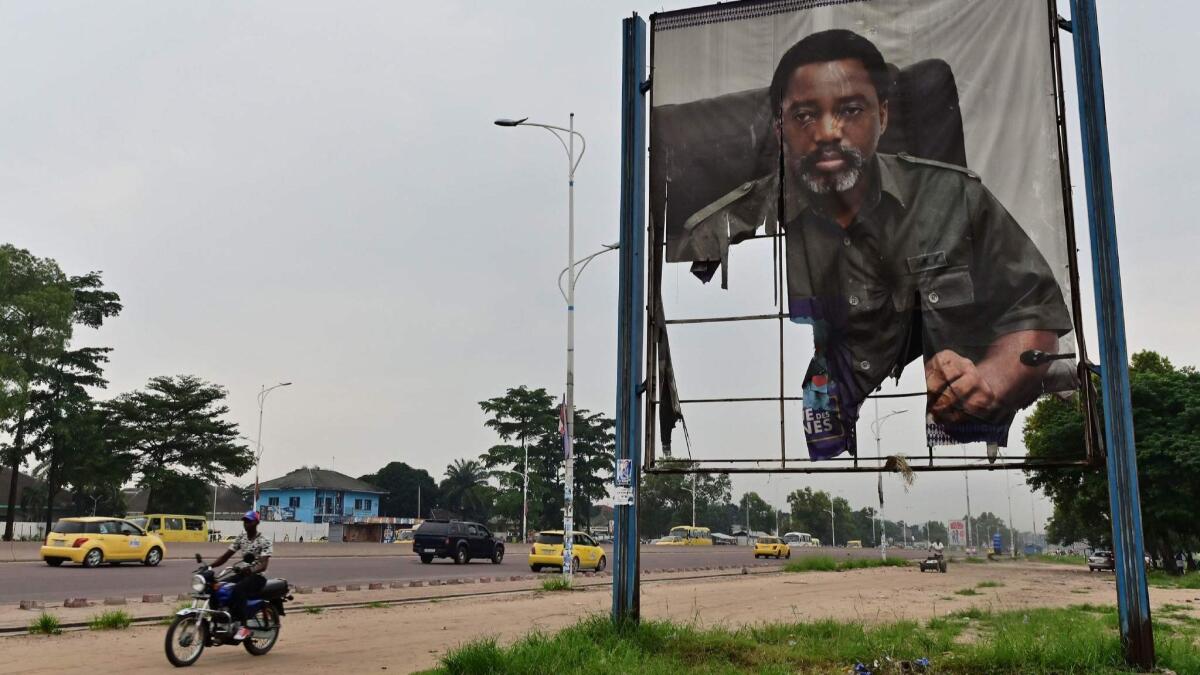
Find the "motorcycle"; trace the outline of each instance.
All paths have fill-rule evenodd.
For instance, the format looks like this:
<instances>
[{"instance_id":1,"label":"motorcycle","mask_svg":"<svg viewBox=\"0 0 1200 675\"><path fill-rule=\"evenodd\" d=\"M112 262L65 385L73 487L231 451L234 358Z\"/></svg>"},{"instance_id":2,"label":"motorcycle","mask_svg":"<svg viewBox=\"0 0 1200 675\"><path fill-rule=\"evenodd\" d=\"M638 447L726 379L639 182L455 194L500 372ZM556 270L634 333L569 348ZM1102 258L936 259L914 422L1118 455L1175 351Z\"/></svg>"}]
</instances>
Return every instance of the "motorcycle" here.
<instances>
[{"instance_id":1,"label":"motorcycle","mask_svg":"<svg viewBox=\"0 0 1200 675\"><path fill-rule=\"evenodd\" d=\"M947 565L943 553L939 552L930 552L923 561L920 562L920 570L922 573L927 570L937 571L941 573L946 573L947 569Z\"/></svg>"},{"instance_id":2,"label":"motorcycle","mask_svg":"<svg viewBox=\"0 0 1200 675\"><path fill-rule=\"evenodd\" d=\"M167 630L165 641L166 655L171 664L177 667L188 667L197 661L205 647L238 644L235 638L239 625L232 617L229 607L235 579L247 572L256 558L248 552L241 562L217 572L204 563L200 555L195 555L200 567L193 573L191 585L193 602L191 607L180 609ZM252 633L240 643L251 655L260 656L267 654L278 640L285 601L293 600L287 580L274 578L268 580L256 597L247 600L243 616L248 617L245 624Z\"/></svg>"}]
</instances>

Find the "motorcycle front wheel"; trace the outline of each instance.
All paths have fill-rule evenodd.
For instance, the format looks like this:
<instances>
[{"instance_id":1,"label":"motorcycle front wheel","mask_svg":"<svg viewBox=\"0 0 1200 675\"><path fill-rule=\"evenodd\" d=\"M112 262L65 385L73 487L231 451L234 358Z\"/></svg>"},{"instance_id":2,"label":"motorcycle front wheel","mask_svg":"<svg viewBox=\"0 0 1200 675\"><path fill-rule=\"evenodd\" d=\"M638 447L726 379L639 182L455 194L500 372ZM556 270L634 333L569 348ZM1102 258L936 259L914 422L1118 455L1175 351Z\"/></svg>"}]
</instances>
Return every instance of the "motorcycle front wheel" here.
<instances>
[{"instance_id":1,"label":"motorcycle front wheel","mask_svg":"<svg viewBox=\"0 0 1200 675\"><path fill-rule=\"evenodd\" d=\"M244 641L243 645L250 654L257 656L265 655L272 649L278 638L281 626L280 620L275 608L268 604L264 604L259 609L245 624L254 633Z\"/></svg>"},{"instance_id":2,"label":"motorcycle front wheel","mask_svg":"<svg viewBox=\"0 0 1200 675\"><path fill-rule=\"evenodd\" d=\"M207 636L208 626L207 622L199 621L193 616L177 616L172 622L166 634L165 643L165 649L166 655L171 664L176 667L186 667L195 663L203 651L207 642Z\"/></svg>"}]
</instances>

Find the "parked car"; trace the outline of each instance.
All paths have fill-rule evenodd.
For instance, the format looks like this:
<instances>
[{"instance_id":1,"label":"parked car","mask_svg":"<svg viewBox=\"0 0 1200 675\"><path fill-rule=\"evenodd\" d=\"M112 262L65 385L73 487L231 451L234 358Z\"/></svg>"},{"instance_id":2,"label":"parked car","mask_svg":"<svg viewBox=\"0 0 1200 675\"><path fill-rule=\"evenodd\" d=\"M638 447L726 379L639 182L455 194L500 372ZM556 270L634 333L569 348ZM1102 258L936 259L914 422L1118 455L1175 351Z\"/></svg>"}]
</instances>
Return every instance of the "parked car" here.
<instances>
[{"instance_id":1,"label":"parked car","mask_svg":"<svg viewBox=\"0 0 1200 675\"><path fill-rule=\"evenodd\" d=\"M424 520L413 535L413 551L418 554L422 563L429 564L435 558L450 558L457 564L464 564L475 558L490 559L495 565L502 562L505 550L503 542L499 540L482 524L467 521L449 520Z\"/></svg>"},{"instance_id":2,"label":"parked car","mask_svg":"<svg viewBox=\"0 0 1200 675\"><path fill-rule=\"evenodd\" d=\"M95 567L103 563L140 562L147 566L157 566L166 553L166 547L161 538L148 533L129 521L115 518L99 517L83 517L79 518L63 518L54 523L40 550L41 557L49 566L58 566L67 560L89 567Z\"/></svg>"},{"instance_id":3,"label":"parked car","mask_svg":"<svg viewBox=\"0 0 1200 675\"><path fill-rule=\"evenodd\" d=\"M760 537L756 540L754 547L754 554L755 558L766 557L774 557L778 559L786 558L790 558L790 545L780 538L772 536Z\"/></svg>"},{"instance_id":4,"label":"parked car","mask_svg":"<svg viewBox=\"0 0 1200 675\"><path fill-rule=\"evenodd\" d=\"M1113 552L1105 550L1096 550L1088 558L1087 564L1090 572L1101 571L1115 571L1115 564Z\"/></svg>"},{"instance_id":5,"label":"parked car","mask_svg":"<svg viewBox=\"0 0 1200 675\"><path fill-rule=\"evenodd\" d=\"M562 529L537 532L530 550L528 561L532 571L539 572L546 567L562 569L564 540ZM584 568L602 571L606 568L607 562L604 551L590 536L582 532L574 531L573 535L572 550L572 572Z\"/></svg>"}]
</instances>

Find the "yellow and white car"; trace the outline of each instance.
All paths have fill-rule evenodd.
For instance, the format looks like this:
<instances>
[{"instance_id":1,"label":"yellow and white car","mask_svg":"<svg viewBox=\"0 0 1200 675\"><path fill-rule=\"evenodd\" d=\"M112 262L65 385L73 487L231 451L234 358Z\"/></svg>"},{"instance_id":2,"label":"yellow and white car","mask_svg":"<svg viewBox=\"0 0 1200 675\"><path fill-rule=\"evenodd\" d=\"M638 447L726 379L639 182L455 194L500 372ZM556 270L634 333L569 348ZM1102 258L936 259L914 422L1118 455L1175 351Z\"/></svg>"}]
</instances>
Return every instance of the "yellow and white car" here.
<instances>
[{"instance_id":1,"label":"yellow and white car","mask_svg":"<svg viewBox=\"0 0 1200 675\"><path fill-rule=\"evenodd\" d=\"M779 537L768 536L766 537L760 537L756 540L754 548L754 554L755 558L766 557L774 557L778 559L786 558L790 558L790 546Z\"/></svg>"},{"instance_id":2,"label":"yellow and white car","mask_svg":"<svg viewBox=\"0 0 1200 675\"><path fill-rule=\"evenodd\" d=\"M528 562L533 572L540 572L544 567L562 568L563 560L564 539L562 530L549 530L536 533L530 552ZM590 569L601 572L608 566L604 550L586 533L575 531L573 535L572 559L572 571L583 569Z\"/></svg>"},{"instance_id":3,"label":"yellow and white car","mask_svg":"<svg viewBox=\"0 0 1200 675\"><path fill-rule=\"evenodd\" d=\"M670 529L669 535L656 541L654 545L671 546L713 546L713 540L709 528L705 527L683 526L677 526Z\"/></svg>"},{"instance_id":4,"label":"yellow and white car","mask_svg":"<svg viewBox=\"0 0 1200 675\"><path fill-rule=\"evenodd\" d=\"M41 557L49 566L59 566L66 560L88 567L95 567L103 563L140 562L147 566L157 566L165 556L166 547L161 538L146 532L127 520L105 517L60 518L53 526L40 550Z\"/></svg>"}]
</instances>

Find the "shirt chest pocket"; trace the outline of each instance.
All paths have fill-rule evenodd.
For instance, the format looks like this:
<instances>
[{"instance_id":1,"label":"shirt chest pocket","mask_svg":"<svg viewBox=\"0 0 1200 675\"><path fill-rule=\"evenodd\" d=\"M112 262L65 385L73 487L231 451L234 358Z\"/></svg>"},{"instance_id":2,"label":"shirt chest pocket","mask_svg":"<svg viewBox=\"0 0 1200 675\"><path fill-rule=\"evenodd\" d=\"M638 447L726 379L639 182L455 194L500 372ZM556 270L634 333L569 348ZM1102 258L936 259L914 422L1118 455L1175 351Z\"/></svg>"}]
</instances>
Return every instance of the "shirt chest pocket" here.
<instances>
[{"instance_id":1,"label":"shirt chest pocket","mask_svg":"<svg viewBox=\"0 0 1200 675\"><path fill-rule=\"evenodd\" d=\"M923 311L932 311L969 305L974 302L974 293L973 284L968 267L962 266L925 274L918 281L918 293Z\"/></svg>"}]
</instances>

